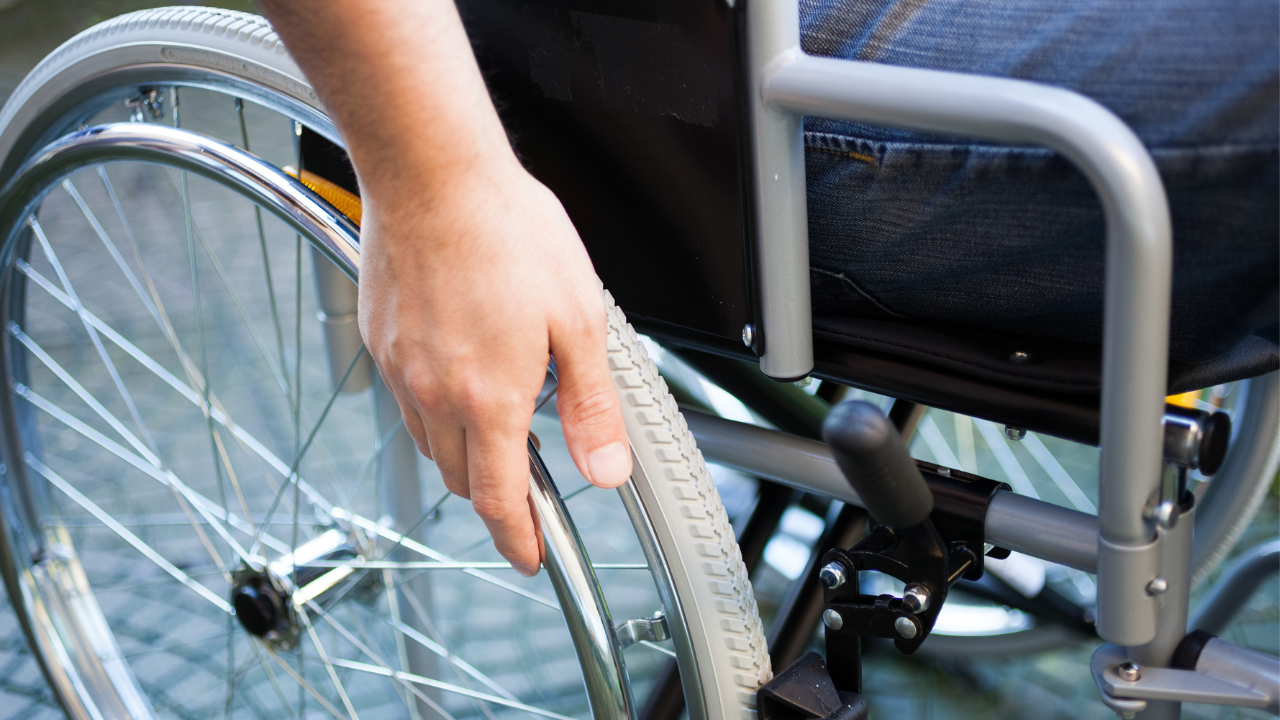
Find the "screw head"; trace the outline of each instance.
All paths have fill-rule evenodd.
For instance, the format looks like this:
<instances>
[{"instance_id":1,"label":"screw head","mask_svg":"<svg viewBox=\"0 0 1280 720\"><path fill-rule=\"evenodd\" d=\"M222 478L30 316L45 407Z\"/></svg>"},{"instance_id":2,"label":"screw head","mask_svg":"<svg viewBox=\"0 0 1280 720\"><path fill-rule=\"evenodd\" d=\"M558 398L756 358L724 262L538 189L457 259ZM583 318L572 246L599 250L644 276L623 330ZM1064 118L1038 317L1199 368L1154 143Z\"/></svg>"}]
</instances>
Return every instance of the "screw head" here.
<instances>
[{"instance_id":1,"label":"screw head","mask_svg":"<svg viewBox=\"0 0 1280 720\"><path fill-rule=\"evenodd\" d=\"M796 386L801 388L805 388L812 384L812 376L806 376L800 380L793 382Z\"/></svg>"},{"instance_id":2,"label":"screw head","mask_svg":"<svg viewBox=\"0 0 1280 720\"><path fill-rule=\"evenodd\" d=\"M833 609L826 609L823 614L823 620L825 625L832 630L840 630L843 625L843 618L838 612Z\"/></svg>"},{"instance_id":3,"label":"screw head","mask_svg":"<svg viewBox=\"0 0 1280 720\"><path fill-rule=\"evenodd\" d=\"M1033 358L1031 354L1021 351L1015 351L1009 355L1008 359L1012 364L1022 365L1030 362Z\"/></svg>"},{"instance_id":4,"label":"screw head","mask_svg":"<svg viewBox=\"0 0 1280 720\"><path fill-rule=\"evenodd\" d=\"M1164 500L1154 507L1147 510L1145 516L1152 520L1161 528L1166 530L1171 529L1176 526L1179 514L1177 504L1172 500Z\"/></svg>"},{"instance_id":5,"label":"screw head","mask_svg":"<svg viewBox=\"0 0 1280 720\"><path fill-rule=\"evenodd\" d=\"M846 575L843 567L841 563L833 561L824 566L820 571L819 578L823 585L828 589L834 589L843 585L846 581Z\"/></svg>"},{"instance_id":6,"label":"screw head","mask_svg":"<svg viewBox=\"0 0 1280 720\"><path fill-rule=\"evenodd\" d=\"M1009 426L1005 426L1004 431L1007 438L1013 441L1021 441L1026 435L1026 429Z\"/></svg>"},{"instance_id":7,"label":"screw head","mask_svg":"<svg viewBox=\"0 0 1280 720\"><path fill-rule=\"evenodd\" d=\"M1134 682L1140 679L1141 675L1141 667L1136 663L1131 661L1127 661L1117 666L1117 673L1121 679L1127 682Z\"/></svg>"},{"instance_id":8,"label":"screw head","mask_svg":"<svg viewBox=\"0 0 1280 720\"><path fill-rule=\"evenodd\" d=\"M751 347L754 342L754 334L755 332L753 324L744 324L742 331L742 341L745 347Z\"/></svg>"},{"instance_id":9,"label":"screw head","mask_svg":"<svg viewBox=\"0 0 1280 720\"><path fill-rule=\"evenodd\" d=\"M913 583L905 587L902 600L905 607L914 614L918 614L928 609L930 604L931 596L927 589L924 585L917 583Z\"/></svg>"},{"instance_id":10,"label":"screw head","mask_svg":"<svg viewBox=\"0 0 1280 720\"><path fill-rule=\"evenodd\" d=\"M899 617L895 620L894 627L896 632L901 638L909 640L914 638L918 633L916 625L910 618L904 617Z\"/></svg>"},{"instance_id":11,"label":"screw head","mask_svg":"<svg viewBox=\"0 0 1280 720\"><path fill-rule=\"evenodd\" d=\"M1166 580L1158 577L1149 582L1146 587L1146 593L1150 596L1154 596L1162 594L1168 590L1168 584Z\"/></svg>"}]
</instances>

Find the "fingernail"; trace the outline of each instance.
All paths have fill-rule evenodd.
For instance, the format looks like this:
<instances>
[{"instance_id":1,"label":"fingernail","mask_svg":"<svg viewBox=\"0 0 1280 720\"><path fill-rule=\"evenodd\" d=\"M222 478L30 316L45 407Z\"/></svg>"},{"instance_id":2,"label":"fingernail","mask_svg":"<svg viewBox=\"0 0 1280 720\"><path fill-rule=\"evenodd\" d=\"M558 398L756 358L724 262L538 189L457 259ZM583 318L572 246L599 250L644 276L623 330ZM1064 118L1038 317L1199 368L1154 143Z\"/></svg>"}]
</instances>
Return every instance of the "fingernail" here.
<instances>
[{"instance_id":1,"label":"fingernail","mask_svg":"<svg viewBox=\"0 0 1280 720\"><path fill-rule=\"evenodd\" d=\"M631 458L626 445L620 442L614 442L590 452L587 459L588 470L590 474L589 480L594 484L601 487L610 488L617 487L626 481L631 472Z\"/></svg>"},{"instance_id":2,"label":"fingernail","mask_svg":"<svg viewBox=\"0 0 1280 720\"><path fill-rule=\"evenodd\" d=\"M521 563L512 562L512 567L520 574L525 577L532 577L537 574L538 570L536 566L531 567L531 566Z\"/></svg>"}]
</instances>

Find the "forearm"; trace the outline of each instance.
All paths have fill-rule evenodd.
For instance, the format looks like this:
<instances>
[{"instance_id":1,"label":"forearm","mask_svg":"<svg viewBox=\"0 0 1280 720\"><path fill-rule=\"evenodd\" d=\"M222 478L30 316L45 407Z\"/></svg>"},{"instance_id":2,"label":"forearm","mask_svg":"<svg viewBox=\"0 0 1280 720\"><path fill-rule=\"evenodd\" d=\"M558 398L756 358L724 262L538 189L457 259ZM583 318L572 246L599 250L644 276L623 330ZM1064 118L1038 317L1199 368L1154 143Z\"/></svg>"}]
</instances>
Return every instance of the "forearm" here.
<instances>
[{"instance_id":1,"label":"forearm","mask_svg":"<svg viewBox=\"0 0 1280 720\"><path fill-rule=\"evenodd\" d=\"M420 0L416 2L390 2L379 0L259 0L262 7L319 96L346 141L364 193L376 202L378 197L395 198L410 192L421 202L444 195L446 185L478 168L517 163L490 99L456 9L452 0Z\"/></svg>"}]
</instances>

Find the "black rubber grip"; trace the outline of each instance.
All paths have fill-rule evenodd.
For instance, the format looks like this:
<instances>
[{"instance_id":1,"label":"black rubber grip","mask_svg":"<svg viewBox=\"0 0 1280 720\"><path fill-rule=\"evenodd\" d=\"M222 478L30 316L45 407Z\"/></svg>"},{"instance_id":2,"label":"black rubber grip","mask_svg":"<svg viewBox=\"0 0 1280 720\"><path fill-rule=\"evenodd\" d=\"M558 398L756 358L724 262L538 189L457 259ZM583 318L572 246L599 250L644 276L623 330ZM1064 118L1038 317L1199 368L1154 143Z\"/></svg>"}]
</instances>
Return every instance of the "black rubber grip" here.
<instances>
[{"instance_id":1,"label":"black rubber grip","mask_svg":"<svg viewBox=\"0 0 1280 720\"><path fill-rule=\"evenodd\" d=\"M932 494L894 425L874 405L860 401L847 401L836 406L827 417L823 426L823 434L841 470L874 520L890 528L903 529L917 525L927 518L933 508Z\"/></svg>"}]
</instances>

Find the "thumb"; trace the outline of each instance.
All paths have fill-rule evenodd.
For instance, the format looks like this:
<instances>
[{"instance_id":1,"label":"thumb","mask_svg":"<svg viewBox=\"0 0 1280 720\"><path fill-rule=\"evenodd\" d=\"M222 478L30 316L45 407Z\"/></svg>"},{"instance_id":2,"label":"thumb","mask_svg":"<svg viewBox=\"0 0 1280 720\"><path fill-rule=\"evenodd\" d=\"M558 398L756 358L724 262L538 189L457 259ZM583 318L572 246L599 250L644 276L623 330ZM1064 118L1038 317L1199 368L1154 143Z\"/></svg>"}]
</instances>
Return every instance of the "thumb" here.
<instances>
[{"instance_id":1,"label":"thumb","mask_svg":"<svg viewBox=\"0 0 1280 720\"><path fill-rule=\"evenodd\" d=\"M614 488L626 482L632 472L632 460L618 394L613 385L607 364L604 322L589 331L575 333L552 346L558 375L557 404L568 449L578 468L590 483L603 488Z\"/></svg>"}]
</instances>

